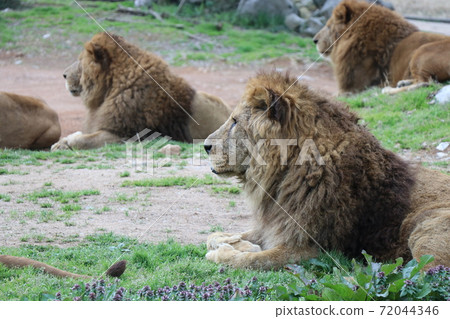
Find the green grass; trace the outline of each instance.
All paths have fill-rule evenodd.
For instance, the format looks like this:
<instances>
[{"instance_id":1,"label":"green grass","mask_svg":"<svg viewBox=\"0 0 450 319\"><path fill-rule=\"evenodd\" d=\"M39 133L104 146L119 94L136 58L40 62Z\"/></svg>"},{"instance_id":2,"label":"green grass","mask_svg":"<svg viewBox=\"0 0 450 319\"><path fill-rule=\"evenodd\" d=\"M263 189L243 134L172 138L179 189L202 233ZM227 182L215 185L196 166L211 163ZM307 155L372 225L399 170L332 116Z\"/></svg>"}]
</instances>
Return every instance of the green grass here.
<instances>
[{"instance_id":1,"label":"green grass","mask_svg":"<svg viewBox=\"0 0 450 319\"><path fill-rule=\"evenodd\" d=\"M361 259L351 261L338 252L323 253L314 259L302 261L299 265L288 265L287 270L271 271L259 271L231 268L210 262L205 259L206 245L181 245L172 240L155 244L140 243L133 239L107 234L88 236L75 247L61 248L48 245L42 246L25 244L20 247L0 247L0 253L31 258L71 272L88 275L99 276L113 263L122 259L127 260L127 269L118 282L113 279L105 278L105 286L113 285L112 294L120 287L125 287L128 299L139 300L137 292L146 285L154 290L168 286L172 287L183 281L187 285L212 285L216 282L223 283L228 279L242 287L251 283L256 276L258 282L268 287L267 300L419 300L425 296L430 300L444 300L450 296L448 289L449 273L442 270L440 274L430 275L419 272L427 262L433 259L425 255L420 262L412 261L400 268L402 261L400 257L394 264L376 264L369 255L365 254L366 263ZM0 292L0 300L53 300L59 293L65 301L80 296L80 289L71 289L76 285L83 287L90 281L67 278L58 278L44 274L41 270L32 268L18 269L10 269L0 264L0 281L2 285ZM21 241L25 243L31 240L35 242L53 242L43 234L37 233L21 237ZM407 285L407 279L412 281L419 289ZM74 223L66 223L67 228Z\"/></svg>"},{"instance_id":2,"label":"green grass","mask_svg":"<svg viewBox=\"0 0 450 319\"><path fill-rule=\"evenodd\" d=\"M214 186L211 188L213 193L218 194L234 194L236 195L241 193L241 188L237 186L225 186L221 187L217 186Z\"/></svg>"},{"instance_id":3,"label":"green grass","mask_svg":"<svg viewBox=\"0 0 450 319\"><path fill-rule=\"evenodd\" d=\"M64 249L51 246L25 245L18 247L0 247L0 253L27 257L38 260L68 271L90 275L100 275L115 261L120 258L129 261L127 270L120 280L120 285L135 292L147 284L153 288L176 285L181 281L191 284L200 285L204 282L210 285L216 281L222 282L227 278L232 278L233 282L240 283L243 287L255 276L261 281L270 286L280 283L288 283L295 279L284 271L265 272L248 270L238 270L222 266L205 260L206 249L205 245L181 245L171 240L167 242L156 244L147 244L139 243L132 239L108 234L89 236L79 246ZM75 283L84 286L85 281L66 278L61 279L43 274L41 270L31 269L10 269L0 265L0 280L2 288L0 292L0 300L38 300L43 298L43 294L54 295L58 292L66 296L71 296L71 288ZM49 239L42 235L23 236L23 243L32 240L45 241ZM105 279L112 284L114 279Z\"/></svg>"},{"instance_id":4,"label":"green grass","mask_svg":"<svg viewBox=\"0 0 450 319\"><path fill-rule=\"evenodd\" d=\"M203 178L191 176L186 177L180 176L173 176L161 178L146 179L130 181L125 181L120 185L123 187L164 187L183 186L186 188L196 187L205 185L224 184L229 183L226 181L224 181L214 178L210 175L205 175Z\"/></svg>"},{"instance_id":5,"label":"green grass","mask_svg":"<svg viewBox=\"0 0 450 319\"><path fill-rule=\"evenodd\" d=\"M31 201L36 203L40 199L44 198L48 198L66 205L69 201L78 202L81 197L99 195L101 191L95 190L68 191L67 192L59 190L51 189L42 189L33 192L24 196Z\"/></svg>"},{"instance_id":6,"label":"green grass","mask_svg":"<svg viewBox=\"0 0 450 319\"><path fill-rule=\"evenodd\" d=\"M123 15L128 21L112 21L106 20L114 13L119 3L97 2L87 8L86 3L80 2L85 8L107 30L135 40L133 42L158 53L174 65L188 64L194 61L209 61L216 60L233 62L246 62L266 58L274 58L290 54L309 59L315 59L319 56L311 39L300 37L296 34L288 32L283 25L277 26L271 21L262 22L252 26L237 18L231 13L211 13L207 14L203 11L185 9L179 17L174 15L177 7L173 5L155 5L154 10L161 13L166 13L170 15L161 23L150 17L142 17ZM1 32L0 37L0 48L20 50L27 53L35 53L42 48L45 41L45 50L49 52L71 51L75 54L92 35L101 31L97 24L87 16L81 8L72 1L48 0L23 0L25 7L20 10L3 13L0 19ZM147 36L151 35L157 40L150 42L142 37L143 33ZM70 37L72 45L58 39ZM133 2L127 1L120 4L133 7ZM51 34L50 39L42 39L42 34ZM171 27L175 25L184 25L182 30ZM192 40L191 35L205 40L204 41ZM223 26L219 30L216 26L219 20ZM32 46L25 44L30 42L37 44ZM264 30L254 29L264 27ZM24 39L18 36L25 35Z\"/></svg>"},{"instance_id":7,"label":"green grass","mask_svg":"<svg viewBox=\"0 0 450 319\"><path fill-rule=\"evenodd\" d=\"M0 201L9 202L10 202L11 198L9 195L5 194L0 194Z\"/></svg>"},{"instance_id":8,"label":"green grass","mask_svg":"<svg viewBox=\"0 0 450 319\"><path fill-rule=\"evenodd\" d=\"M126 171L123 172L118 175L122 178L129 177L130 176L130 172Z\"/></svg>"},{"instance_id":9,"label":"green grass","mask_svg":"<svg viewBox=\"0 0 450 319\"><path fill-rule=\"evenodd\" d=\"M415 151L421 149L424 142L430 145L436 145L441 141L448 141L450 138L450 103L429 105L429 95L443 85L432 85L431 87L418 89L414 91L402 93L392 96L381 94L379 89L371 89L360 94L340 99L350 104L351 109L357 112L373 134L379 139L384 147L397 152L401 149L409 149Z\"/></svg>"}]
</instances>

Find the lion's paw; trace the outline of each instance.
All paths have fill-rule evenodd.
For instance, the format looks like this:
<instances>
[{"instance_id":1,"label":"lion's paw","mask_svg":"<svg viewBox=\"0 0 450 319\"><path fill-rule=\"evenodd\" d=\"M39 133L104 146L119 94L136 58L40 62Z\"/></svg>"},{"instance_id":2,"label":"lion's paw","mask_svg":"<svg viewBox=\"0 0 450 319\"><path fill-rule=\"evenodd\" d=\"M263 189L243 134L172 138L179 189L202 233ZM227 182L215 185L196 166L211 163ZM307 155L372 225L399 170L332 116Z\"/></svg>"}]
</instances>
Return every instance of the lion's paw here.
<instances>
[{"instance_id":1,"label":"lion's paw","mask_svg":"<svg viewBox=\"0 0 450 319\"><path fill-rule=\"evenodd\" d=\"M254 244L247 240L243 240L240 234L231 234L218 232L211 234L208 238L207 243L207 247L208 251L218 249L221 245L225 244L229 245L235 249L242 252L258 252L262 250L259 245Z\"/></svg>"},{"instance_id":2,"label":"lion's paw","mask_svg":"<svg viewBox=\"0 0 450 319\"><path fill-rule=\"evenodd\" d=\"M397 89L389 86L388 87L384 87L381 91L382 94L391 94L395 92L396 90L397 92Z\"/></svg>"},{"instance_id":3,"label":"lion's paw","mask_svg":"<svg viewBox=\"0 0 450 319\"><path fill-rule=\"evenodd\" d=\"M231 244L239 242L241 239L241 235L239 234L231 234L219 232L217 232L208 236L207 243L207 249L209 250L213 250L217 249L220 245L225 244Z\"/></svg>"},{"instance_id":4,"label":"lion's paw","mask_svg":"<svg viewBox=\"0 0 450 319\"><path fill-rule=\"evenodd\" d=\"M77 138L82 135L82 132L78 131L76 132L71 134L66 137L61 139L56 143L51 146L51 151L70 150L73 148L71 146Z\"/></svg>"},{"instance_id":5,"label":"lion's paw","mask_svg":"<svg viewBox=\"0 0 450 319\"><path fill-rule=\"evenodd\" d=\"M218 249L210 251L205 255L206 259L212 261L216 263L219 263L228 261L241 252L240 252L232 247L231 245L227 244L221 244L218 248Z\"/></svg>"},{"instance_id":6,"label":"lion's paw","mask_svg":"<svg viewBox=\"0 0 450 319\"><path fill-rule=\"evenodd\" d=\"M56 151L65 150L69 150L71 149L68 143L66 138L63 138L56 143L52 145L50 150L53 152Z\"/></svg>"},{"instance_id":7,"label":"lion's paw","mask_svg":"<svg viewBox=\"0 0 450 319\"><path fill-rule=\"evenodd\" d=\"M254 244L249 241L245 240L241 240L237 242L231 244L233 248L239 251L244 252L259 252L261 251L261 247L258 245Z\"/></svg>"}]
</instances>

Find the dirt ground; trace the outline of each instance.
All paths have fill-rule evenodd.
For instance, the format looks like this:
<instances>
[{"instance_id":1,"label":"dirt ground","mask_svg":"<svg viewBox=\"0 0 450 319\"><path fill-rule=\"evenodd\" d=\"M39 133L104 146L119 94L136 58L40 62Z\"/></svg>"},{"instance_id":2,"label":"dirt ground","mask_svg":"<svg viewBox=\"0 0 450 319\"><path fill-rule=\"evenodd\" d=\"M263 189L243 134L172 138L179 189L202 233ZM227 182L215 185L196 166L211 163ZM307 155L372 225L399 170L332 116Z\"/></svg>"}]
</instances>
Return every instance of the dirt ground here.
<instances>
[{"instance_id":1,"label":"dirt ground","mask_svg":"<svg viewBox=\"0 0 450 319\"><path fill-rule=\"evenodd\" d=\"M23 165L12 168L22 173L10 175L0 175L0 194L10 195L10 201L0 200L0 246L15 246L26 243L47 243L59 246L75 245L89 234L108 232L137 238L142 241L156 242L172 238L183 243L203 243L210 232L220 230L231 232L247 231L251 226L250 213L243 194L215 194L210 186L191 187L147 188L121 187L122 181L154 177L177 176L192 176L201 177L211 174L207 162L194 166L192 159L176 160L172 166L159 168L153 175L133 171L125 159L101 159L101 167L76 169L77 163L68 165L48 160L41 166ZM18 52L4 52L0 51L0 90L40 97L59 113L63 137L81 129L85 112L81 99L73 97L66 91L62 75L63 69L77 57L28 57ZM260 64L248 65L230 65L214 63L207 67L188 66L172 68L173 72L185 78L197 89L219 96L232 106L238 102L248 78L261 69L289 71L291 75L302 76L301 81L332 96L338 92L329 63L311 64L292 58L281 58ZM100 195L82 197L78 203L82 208L72 216L61 220L57 218L44 218L46 214L61 215L63 205L44 198L35 203L27 199L27 194L43 189L52 189L66 191L93 189L100 191ZM132 174L126 178L119 177L120 173L127 170ZM236 186L236 181L227 181ZM52 186L43 186L50 181ZM48 204L52 207L43 208Z\"/></svg>"},{"instance_id":2,"label":"dirt ground","mask_svg":"<svg viewBox=\"0 0 450 319\"><path fill-rule=\"evenodd\" d=\"M27 175L0 175L0 194L6 194L12 198L9 202L0 201L0 245L13 246L25 243L49 243L60 246L74 245L89 234L109 232L155 242L172 238L184 243L203 243L210 231L219 230L234 232L244 231L250 227L250 214L242 194L213 194L210 186L193 187L189 189L182 187L156 188L126 188L119 186L124 180L118 175L125 170L132 172L128 180L169 176L203 176L211 174L208 163L204 162L202 166L192 165L192 159L187 159L187 164L179 167L180 159L170 167L162 167L153 175L134 172L124 160L104 160L100 163L107 168L95 169L73 169L74 165L65 165L49 161L38 167L24 165L13 168ZM62 73L68 62L64 60L32 60L10 53L0 56L0 88L5 91L40 97L59 113L63 136L81 129L85 111L81 99L72 97L65 88ZM246 81L259 70L288 70L293 75L302 76L301 80L332 95L338 91L328 64L306 64L291 58L280 58L258 66L235 66L215 64L207 68L189 67L178 67L171 70L185 78L197 89L219 96L231 105L235 105L243 92ZM81 210L69 219L42 221L42 213L61 214L62 204L46 199L34 203L24 198L27 194L44 189L44 182L52 182L51 190L76 191L89 189L99 190L101 195L80 198ZM41 205L50 202L54 206L50 209L43 209ZM108 207L108 211L99 213L104 207ZM119 198L133 199L128 201Z\"/></svg>"}]
</instances>

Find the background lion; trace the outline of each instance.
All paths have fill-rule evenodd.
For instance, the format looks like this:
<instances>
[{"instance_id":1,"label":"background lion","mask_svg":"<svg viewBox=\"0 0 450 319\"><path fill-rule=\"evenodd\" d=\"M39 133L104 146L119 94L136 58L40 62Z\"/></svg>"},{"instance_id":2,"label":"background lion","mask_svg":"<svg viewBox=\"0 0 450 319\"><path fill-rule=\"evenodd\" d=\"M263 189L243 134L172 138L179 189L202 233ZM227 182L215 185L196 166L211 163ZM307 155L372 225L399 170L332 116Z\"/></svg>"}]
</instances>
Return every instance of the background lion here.
<instances>
[{"instance_id":1,"label":"background lion","mask_svg":"<svg viewBox=\"0 0 450 319\"><path fill-rule=\"evenodd\" d=\"M343 104L329 100L298 83L292 78L276 73L260 75L249 81L242 100L225 123L205 141L205 149L211 158L213 172L223 176L236 176L242 181L245 192L251 203L254 217L254 230L241 234L212 234L208 239L208 259L238 267L246 267L267 269L281 267L285 264L318 256L319 249L343 251L349 257L360 256L363 249L382 261L401 256L408 259L426 254L435 255L435 264L450 264L450 254L448 248L450 244L450 178L446 175L419 168L416 178L413 169L395 154L383 148L373 135L362 125L358 125L358 117ZM218 146L216 140L224 141Z\"/></svg>"},{"instance_id":2,"label":"background lion","mask_svg":"<svg viewBox=\"0 0 450 319\"><path fill-rule=\"evenodd\" d=\"M357 92L365 89L370 86L377 85L404 86L400 89L387 89L383 92L394 93L415 88L423 85L432 80L442 82L450 79L450 37L426 32L419 32L417 28L408 22L396 13L380 6L370 6L366 1L344 0L336 7L326 25L315 35L314 40L320 53L331 58L340 92Z\"/></svg>"},{"instance_id":3,"label":"background lion","mask_svg":"<svg viewBox=\"0 0 450 319\"><path fill-rule=\"evenodd\" d=\"M0 148L10 148L41 149L48 148L60 138L61 130L57 113L53 110L42 100L32 97L3 92L0 92Z\"/></svg>"},{"instance_id":4,"label":"background lion","mask_svg":"<svg viewBox=\"0 0 450 319\"><path fill-rule=\"evenodd\" d=\"M78 132L61 139L51 150L72 148L83 149L100 147L107 143L119 142L132 136L147 128L180 141L190 142L194 139L203 139L222 124L230 114L230 110L221 99L202 92L197 92L183 79L171 73L167 64L154 54L144 51L129 43L119 36L101 33L94 36L91 41L87 42L77 61L64 71L67 89L75 96L80 96L88 109L88 113L83 132Z\"/></svg>"}]
</instances>

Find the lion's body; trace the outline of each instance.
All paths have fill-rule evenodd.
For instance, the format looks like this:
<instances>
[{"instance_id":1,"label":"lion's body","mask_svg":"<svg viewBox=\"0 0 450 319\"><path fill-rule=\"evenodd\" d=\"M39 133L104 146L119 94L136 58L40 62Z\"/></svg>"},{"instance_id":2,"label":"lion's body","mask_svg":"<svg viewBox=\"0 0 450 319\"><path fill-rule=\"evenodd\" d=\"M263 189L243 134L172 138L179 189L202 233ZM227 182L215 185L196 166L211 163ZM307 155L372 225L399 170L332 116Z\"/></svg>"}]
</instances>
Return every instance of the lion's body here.
<instances>
[{"instance_id":1,"label":"lion's body","mask_svg":"<svg viewBox=\"0 0 450 319\"><path fill-rule=\"evenodd\" d=\"M79 58L79 62L69 67L65 74L68 88L74 96L80 95L88 110L87 116L82 134L71 135L55 145L54 149L65 148L93 148L102 146L106 143L117 142L134 136L146 128L179 141L191 142L194 137L204 138L222 124L230 113L228 107L218 98L211 99L206 93L197 92L183 79L170 72L169 67L162 59L127 42L122 37L101 33L96 35L87 43ZM208 120L201 122L197 120L195 110L201 110L203 117ZM197 122L194 127L190 122Z\"/></svg>"},{"instance_id":2,"label":"lion's body","mask_svg":"<svg viewBox=\"0 0 450 319\"><path fill-rule=\"evenodd\" d=\"M53 110L43 101L33 97L25 96L4 92L0 92L0 148L10 148L41 149L48 148L59 139L61 131L57 113Z\"/></svg>"},{"instance_id":3,"label":"lion's body","mask_svg":"<svg viewBox=\"0 0 450 319\"><path fill-rule=\"evenodd\" d=\"M401 256L411 259L411 250L416 259L422 253L436 254L438 263L450 264L450 255L445 248L450 242L449 235L440 233L425 234L419 229L425 224L410 215L425 216L432 197L441 204L441 211L436 211L436 227L449 229L450 225L449 176L440 175L440 184L427 189L419 182L415 187L415 170L393 153L384 149L371 133L363 126L359 125L357 116L349 111L347 107L337 102L331 101L297 83L290 87L294 79L275 73L260 75L250 81L241 103L236 107L228 121L205 141L205 147L211 156L212 168L218 174L239 176L243 183L246 194L251 203L255 222L253 230L241 235L243 249L237 249L236 235L222 234L212 235L208 242L208 258L217 262L223 262L238 267L264 268L281 267L287 263L317 256L320 249L341 251L350 257L359 256L363 249L382 261ZM259 149L259 157L252 155L248 165L242 164L251 153L243 140L248 140ZM424 236L434 237L430 249L414 247ZM223 156L218 154L211 141L219 139L224 141ZM230 162L231 150L227 147L229 140L236 140L236 159ZM278 141L289 141L283 164L283 155ZM420 169L419 177L440 174ZM263 251L257 252L249 243L258 244ZM411 220L411 227L403 226L404 219Z\"/></svg>"},{"instance_id":4,"label":"lion's body","mask_svg":"<svg viewBox=\"0 0 450 319\"><path fill-rule=\"evenodd\" d=\"M314 38L320 53L331 58L340 93L348 92L352 93L361 91L371 86L398 86L402 80L408 80L408 86L400 90L388 91L394 93L410 89L433 80L441 82L450 79L450 37L444 35L421 32L413 25L396 13L380 6L370 5L366 1L344 0L336 7L326 25Z\"/></svg>"}]
</instances>

